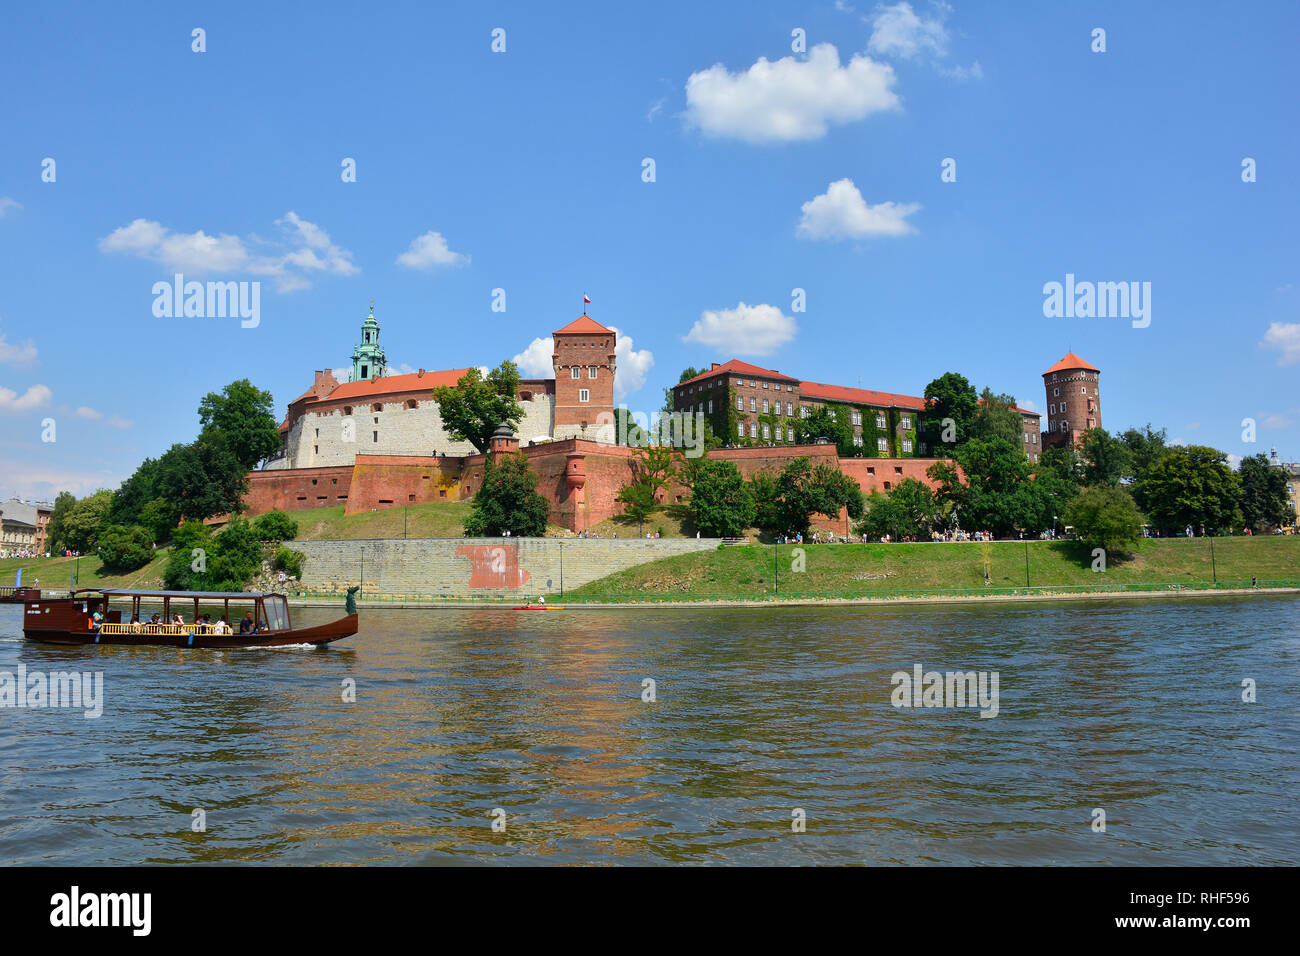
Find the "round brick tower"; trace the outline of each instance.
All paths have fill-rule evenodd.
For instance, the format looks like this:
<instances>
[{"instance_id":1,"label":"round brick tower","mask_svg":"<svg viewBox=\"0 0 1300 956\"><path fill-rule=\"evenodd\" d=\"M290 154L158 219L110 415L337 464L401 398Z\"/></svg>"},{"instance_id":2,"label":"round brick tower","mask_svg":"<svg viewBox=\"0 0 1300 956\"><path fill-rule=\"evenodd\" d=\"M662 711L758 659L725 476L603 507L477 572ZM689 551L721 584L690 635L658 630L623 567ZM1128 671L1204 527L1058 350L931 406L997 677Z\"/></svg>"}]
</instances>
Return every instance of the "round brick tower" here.
<instances>
[{"instance_id":1,"label":"round brick tower","mask_svg":"<svg viewBox=\"0 0 1300 956\"><path fill-rule=\"evenodd\" d=\"M1047 426L1043 439L1043 446L1075 445L1083 433L1089 429L1102 427L1099 388L1100 370L1069 351L1065 356L1043 374L1047 406Z\"/></svg>"}]
</instances>

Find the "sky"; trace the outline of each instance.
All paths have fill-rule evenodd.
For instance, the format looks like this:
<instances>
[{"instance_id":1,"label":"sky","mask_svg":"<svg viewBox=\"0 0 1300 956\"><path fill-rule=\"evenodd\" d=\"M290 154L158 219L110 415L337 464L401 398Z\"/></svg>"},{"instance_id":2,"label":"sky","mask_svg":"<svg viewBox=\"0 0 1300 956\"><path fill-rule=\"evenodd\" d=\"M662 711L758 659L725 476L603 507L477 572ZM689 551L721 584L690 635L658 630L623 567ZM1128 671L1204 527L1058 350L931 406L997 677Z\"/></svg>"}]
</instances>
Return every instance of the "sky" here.
<instances>
[{"instance_id":1,"label":"sky","mask_svg":"<svg viewBox=\"0 0 1300 956\"><path fill-rule=\"evenodd\" d=\"M737 358L815 381L914 394L949 370L1045 413L1042 372L1071 350L1101 369L1102 424L1112 431L1151 422L1179 442L1300 461L1300 209L1297 5L886 3L814 3L503 4L78 4L10 6L0 45L0 500L115 487L143 459L195 437L201 396L243 377L274 394L277 416L312 383L314 369L347 367L371 299L392 371L490 366L516 357L526 375L547 374L548 336L583 311L619 331L618 401L651 413L684 368ZM168 311L154 288L181 273L187 281L232 281L257 294L256 320ZM1145 316L1048 314L1046 287L1073 283L1137 283Z\"/></svg>"}]
</instances>

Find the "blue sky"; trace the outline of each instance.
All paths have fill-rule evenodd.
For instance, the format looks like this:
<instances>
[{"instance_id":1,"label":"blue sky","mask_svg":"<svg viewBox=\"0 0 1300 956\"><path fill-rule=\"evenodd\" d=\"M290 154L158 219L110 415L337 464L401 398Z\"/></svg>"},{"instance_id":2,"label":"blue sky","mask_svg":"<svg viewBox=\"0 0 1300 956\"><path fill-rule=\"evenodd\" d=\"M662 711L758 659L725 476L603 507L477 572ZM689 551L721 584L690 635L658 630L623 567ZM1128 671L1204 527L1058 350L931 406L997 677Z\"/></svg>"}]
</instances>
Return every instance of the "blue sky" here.
<instances>
[{"instance_id":1,"label":"blue sky","mask_svg":"<svg viewBox=\"0 0 1300 956\"><path fill-rule=\"evenodd\" d=\"M143 458L194 436L199 397L241 376L274 392L278 413L311 383L313 369L346 366L371 297L393 367L451 368L546 352L543 338L578 315L587 292L592 316L621 330L620 385L630 408L652 411L684 366L738 358L814 380L916 394L949 369L1045 410L1041 373L1070 349L1101 368L1103 421L1112 430L1152 421L1176 438L1244 456L1276 445L1284 459L1300 459L1300 252L1295 4L1230 5L745 3L741 4L323 4L23 5L7 11L0 53L0 496L113 487ZM188 278L261 282L260 324L245 330L235 318L156 318L152 286L179 271ZM1071 273L1080 281L1151 283L1151 325L1135 329L1127 318L1045 318L1043 286ZM1242 442L1242 418L1257 421L1257 442ZM956 182L940 181L944 159L956 160ZM341 181L343 159L356 160L356 182ZM1257 182L1242 182L1244 158L1255 159ZM1094 28L1105 29L1106 52L1092 52ZM44 419L56 420L56 441L41 441ZM206 52L193 52L193 28L205 30ZM491 311L496 288L506 290L506 312ZM43 159L55 160L55 182L42 182ZM505 29L505 52L493 52L493 29ZM805 289L806 311L795 311L793 289Z\"/></svg>"}]
</instances>

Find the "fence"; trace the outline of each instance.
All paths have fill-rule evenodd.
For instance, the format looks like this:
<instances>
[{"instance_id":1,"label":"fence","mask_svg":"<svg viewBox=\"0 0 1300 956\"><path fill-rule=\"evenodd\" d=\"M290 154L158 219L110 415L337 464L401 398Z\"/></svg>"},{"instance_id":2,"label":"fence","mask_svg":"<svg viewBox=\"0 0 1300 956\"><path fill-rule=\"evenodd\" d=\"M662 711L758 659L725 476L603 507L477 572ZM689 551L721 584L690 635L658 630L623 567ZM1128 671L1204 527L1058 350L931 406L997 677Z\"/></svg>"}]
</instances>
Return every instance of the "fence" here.
<instances>
[{"instance_id":1,"label":"fence","mask_svg":"<svg viewBox=\"0 0 1300 956\"><path fill-rule=\"evenodd\" d=\"M864 600L908 600L1010 597L1047 597L1078 594L1170 593L1227 590L1257 590L1300 589L1299 578L1275 580L1074 585L1048 585L1028 587L985 587L946 589L917 589L754 592L677 592L576 595L553 595L552 600L563 606L621 604L705 604L709 603ZM502 593L460 596L428 593L360 593L357 598L370 604L427 604L448 603L478 605L512 605L535 599L535 593L523 589ZM341 601L343 594L301 590L289 592L292 599Z\"/></svg>"}]
</instances>

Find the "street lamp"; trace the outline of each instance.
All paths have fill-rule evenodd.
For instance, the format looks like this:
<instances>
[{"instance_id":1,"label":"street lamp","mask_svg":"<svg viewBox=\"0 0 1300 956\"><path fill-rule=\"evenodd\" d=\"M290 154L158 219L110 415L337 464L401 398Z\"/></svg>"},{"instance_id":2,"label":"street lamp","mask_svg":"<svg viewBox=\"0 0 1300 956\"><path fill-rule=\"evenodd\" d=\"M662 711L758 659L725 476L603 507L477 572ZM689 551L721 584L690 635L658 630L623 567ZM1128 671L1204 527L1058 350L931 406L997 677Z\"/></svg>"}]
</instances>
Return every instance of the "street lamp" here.
<instances>
[{"instance_id":1,"label":"street lamp","mask_svg":"<svg viewBox=\"0 0 1300 956\"><path fill-rule=\"evenodd\" d=\"M1053 516L1052 538L1055 538L1055 530L1058 518L1058 517L1055 513Z\"/></svg>"}]
</instances>

